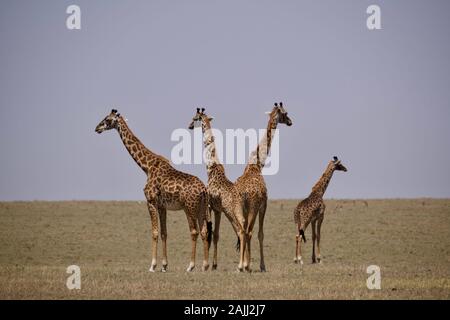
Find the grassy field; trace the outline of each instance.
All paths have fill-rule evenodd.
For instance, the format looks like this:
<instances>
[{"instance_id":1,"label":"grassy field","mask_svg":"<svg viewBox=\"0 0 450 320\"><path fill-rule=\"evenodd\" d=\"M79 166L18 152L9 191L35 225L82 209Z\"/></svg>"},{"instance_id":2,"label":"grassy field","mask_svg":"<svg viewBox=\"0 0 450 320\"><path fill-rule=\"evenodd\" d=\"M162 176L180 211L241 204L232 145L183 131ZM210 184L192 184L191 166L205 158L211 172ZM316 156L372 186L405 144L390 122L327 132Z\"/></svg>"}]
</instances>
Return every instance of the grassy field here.
<instances>
[{"instance_id":1,"label":"grassy field","mask_svg":"<svg viewBox=\"0 0 450 320\"><path fill-rule=\"evenodd\" d=\"M168 212L168 238L169 272L148 273L151 254L150 218L144 202L0 202L0 299L129 299L397 299L450 299L450 200L417 199L413 200L329 200L322 233L322 264L311 264L311 229L306 230L307 242L304 251L305 265L301 267L293 263L295 247L295 230L292 213L297 201L274 200L270 202L266 216L265 233L266 273L259 273L259 254L257 236L253 241L253 273L236 273L238 256L234 249L235 237L227 220L222 218L221 239L219 243L219 265L217 271L201 272L201 241L198 242L196 271L189 274L184 271L189 261L190 237L184 212ZM373 264L381 266L381 290L368 290L366 286L366 267ZM81 290L68 290L66 286L66 267L73 264L81 267Z\"/></svg>"}]
</instances>

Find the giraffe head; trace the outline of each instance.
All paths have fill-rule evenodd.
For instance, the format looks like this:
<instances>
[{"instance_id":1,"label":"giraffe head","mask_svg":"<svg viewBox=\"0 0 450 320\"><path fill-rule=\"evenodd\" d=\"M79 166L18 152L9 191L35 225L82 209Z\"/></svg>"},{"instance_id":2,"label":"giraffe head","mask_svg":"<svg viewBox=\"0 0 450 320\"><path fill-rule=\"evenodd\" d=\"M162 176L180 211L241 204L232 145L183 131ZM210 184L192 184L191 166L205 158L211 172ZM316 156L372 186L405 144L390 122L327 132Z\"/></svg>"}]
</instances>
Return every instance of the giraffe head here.
<instances>
[{"instance_id":1,"label":"giraffe head","mask_svg":"<svg viewBox=\"0 0 450 320\"><path fill-rule=\"evenodd\" d=\"M270 115L271 119L272 117L277 123L285 124L288 126L292 126L292 122L288 115L287 111L284 109L283 104L282 102L278 103L274 103L274 107L273 107L272 111L266 113Z\"/></svg>"},{"instance_id":2,"label":"giraffe head","mask_svg":"<svg viewBox=\"0 0 450 320\"><path fill-rule=\"evenodd\" d=\"M120 117L120 113L118 113L116 109L112 109L110 114L105 117L95 128L95 132L99 133L99 134L106 130L117 129Z\"/></svg>"},{"instance_id":3,"label":"giraffe head","mask_svg":"<svg viewBox=\"0 0 450 320\"><path fill-rule=\"evenodd\" d=\"M338 171L342 171L346 172L347 170L347 169L336 156L334 156L332 161L333 167L334 165L334 170Z\"/></svg>"},{"instance_id":4,"label":"giraffe head","mask_svg":"<svg viewBox=\"0 0 450 320\"><path fill-rule=\"evenodd\" d=\"M205 108L197 108L196 111L196 113L192 119L192 121L189 126L188 128L192 131L195 127L202 126L203 129L205 129L205 126L210 126L210 122L214 119L212 117L208 117L205 112Z\"/></svg>"}]
</instances>

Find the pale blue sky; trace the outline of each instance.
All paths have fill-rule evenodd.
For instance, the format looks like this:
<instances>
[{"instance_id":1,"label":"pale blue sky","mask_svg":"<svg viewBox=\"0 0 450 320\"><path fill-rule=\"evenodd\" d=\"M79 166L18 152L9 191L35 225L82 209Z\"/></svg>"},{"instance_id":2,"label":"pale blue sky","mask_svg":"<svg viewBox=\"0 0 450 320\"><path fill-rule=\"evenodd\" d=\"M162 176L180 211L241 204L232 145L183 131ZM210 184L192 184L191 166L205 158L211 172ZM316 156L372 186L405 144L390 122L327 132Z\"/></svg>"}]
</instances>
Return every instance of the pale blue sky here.
<instances>
[{"instance_id":1,"label":"pale blue sky","mask_svg":"<svg viewBox=\"0 0 450 320\"><path fill-rule=\"evenodd\" d=\"M197 106L204 106L214 118L214 127L224 130L228 128L265 128L267 120L266 112L275 101L283 101L294 123L292 127L280 127L280 172L266 179L270 198L302 198L306 196L333 155L339 156L350 171L336 174L326 194L330 198L450 197L450 156L448 140L450 136L450 45L448 41L450 2L446 1L158 1L0 1L0 200L127 199L143 199L144 175L129 156L116 133L94 134L94 127L114 106L129 119L129 125L148 148L167 157L175 143L169 140L174 128L186 128ZM383 30L369 31L366 27L366 9L371 4L381 5ZM66 30L66 6L78 4L82 11L82 31ZM206 171L204 165L184 165L177 167L206 181ZM225 168L230 179L234 180L242 173L243 165L229 165Z\"/></svg>"}]
</instances>

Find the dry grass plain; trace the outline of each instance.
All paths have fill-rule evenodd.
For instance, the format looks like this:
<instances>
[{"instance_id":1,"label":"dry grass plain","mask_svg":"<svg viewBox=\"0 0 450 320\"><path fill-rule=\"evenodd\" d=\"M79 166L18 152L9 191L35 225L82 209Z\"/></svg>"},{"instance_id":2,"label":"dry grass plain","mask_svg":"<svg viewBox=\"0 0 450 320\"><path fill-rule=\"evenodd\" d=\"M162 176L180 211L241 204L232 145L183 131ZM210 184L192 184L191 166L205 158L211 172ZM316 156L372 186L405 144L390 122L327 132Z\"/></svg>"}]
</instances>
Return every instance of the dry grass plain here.
<instances>
[{"instance_id":1,"label":"dry grass plain","mask_svg":"<svg viewBox=\"0 0 450 320\"><path fill-rule=\"evenodd\" d=\"M189 234L184 212L168 212L168 237L169 269L167 273L149 273L150 255L150 219L144 202L0 202L0 299L450 299L450 200L415 199L411 200L328 200L322 235L323 264L311 264L311 229L306 232L308 241L304 250L305 264L303 268L293 263L295 234L292 212L297 200L274 200L270 202L266 216L265 233L266 273L259 273L259 246L256 236L253 241L253 273L236 273L238 256L234 249L235 237L227 220L222 218L221 238L219 244L219 266L217 271L201 272L201 242L198 243L197 268L192 274L185 273L190 251ZM368 290L366 286L366 267L372 264L381 266L382 290ZM73 264L81 267L81 290L67 290L66 285L66 267Z\"/></svg>"}]
</instances>

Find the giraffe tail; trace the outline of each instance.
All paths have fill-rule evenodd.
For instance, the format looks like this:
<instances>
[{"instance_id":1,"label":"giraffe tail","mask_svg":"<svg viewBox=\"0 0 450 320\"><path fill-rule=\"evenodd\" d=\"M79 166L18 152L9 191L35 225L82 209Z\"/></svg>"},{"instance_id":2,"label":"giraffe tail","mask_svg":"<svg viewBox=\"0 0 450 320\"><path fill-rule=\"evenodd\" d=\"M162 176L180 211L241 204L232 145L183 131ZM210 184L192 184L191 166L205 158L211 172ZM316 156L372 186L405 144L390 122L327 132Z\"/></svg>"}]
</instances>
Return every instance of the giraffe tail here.
<instances>
[{"instance_id":1,"label":"giraffe tail","mask_svg":"<svg viewBox=\"0 0 450 320\"><path fill-rule=\"evenodd\" d=\"M306 238L304 232L303 228L302 230L301 228L299 231L300 236L301 235L303 242L307 243L306 242Z\"/></svg>"},{"instance_id":2,"label":"giraffe tail","mask_svg":"<svg viewBox=\"0 0 450 320\"><path fill-rule=\"evenodd\" d=\"M213 222L209 221L207 223L207 236L208 250L210 247L212 242L213 232L212 223Z\"/></svg>"},{"instance_id":3,"label":"giraffe tail","mask_svg":"<svg viewBox=\"0 0 450 320\"><path fill-rule=\"evenodd\" d=\"M213 231L211 218L210 211L208 203L209 203L208 195L205 191L202 195L201 210L201 214L204 215L205 220L206 218L207 235L207 239L208 249L210 248L212 241Z\"/></svg>"}]
</instances>

